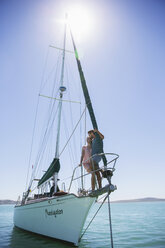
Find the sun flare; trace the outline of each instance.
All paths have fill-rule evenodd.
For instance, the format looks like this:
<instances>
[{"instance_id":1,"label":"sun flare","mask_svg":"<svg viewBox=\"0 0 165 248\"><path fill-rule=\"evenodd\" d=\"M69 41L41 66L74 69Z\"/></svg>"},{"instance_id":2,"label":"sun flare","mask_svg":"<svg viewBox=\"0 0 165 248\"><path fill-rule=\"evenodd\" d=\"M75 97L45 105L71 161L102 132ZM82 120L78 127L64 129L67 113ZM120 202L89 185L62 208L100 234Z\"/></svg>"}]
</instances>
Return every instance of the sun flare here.
<instances>
[{"instance_id":1,"label":"sun flare","mask_svg":"<svg viewBox=\"0 0 165 248\"><path fill-rule=\"evenodd\" d=\"M68 21L68 22L70 26L72 31L77 38L78 39L82 40L82 39L90 34L92 30L94 25L93 24L93 20L92 15L88 9L83 6L79 5L76 5L71 7L67 9Z\"/></svg>"}]
</instances>

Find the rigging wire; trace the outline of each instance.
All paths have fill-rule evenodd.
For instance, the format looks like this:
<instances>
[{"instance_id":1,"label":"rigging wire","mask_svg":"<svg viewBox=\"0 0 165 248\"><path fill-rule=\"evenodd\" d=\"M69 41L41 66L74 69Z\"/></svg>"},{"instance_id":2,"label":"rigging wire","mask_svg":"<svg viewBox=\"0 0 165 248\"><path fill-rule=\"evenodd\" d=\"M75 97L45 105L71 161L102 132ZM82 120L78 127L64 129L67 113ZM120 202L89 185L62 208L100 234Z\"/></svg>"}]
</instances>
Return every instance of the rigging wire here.
<instances>
[{"instance_id":1,"label":"rigging wire","mask_svg":"<svg viewBox=\"0 0 165 248\"><path fill-rule=\"evenodd\" d=\"M78 126L83 116L86 109L86 106L85 108L80 117L80 118L72 132L68 140L62 150L59 156L59 158L64 151L70 140Z\"/></svg>"},{"instance_id":2,"label":"rigging wire","mask_svg":"<svg viewBox=\"0 0 165 248\"><path fill-rule=\"evenodd\" d=\"M28 169L26 181L26 186L25 190L26 192L28 182L29 176L30 167L32 154L34 139L35 132L37 119L39 104L39 97L38 95L37 104L36 110L35 114L34 123L32 134L32 136L30 148L29 160L28 165ZM40 90L41 90L43 82L44 82L44 77L47 65L49 52L49 47L47 50L45 62L42 75L41 80L40 86Z\"/></svg>"},{"instance_id":3,"label":"rigging wire","mask_svg":"<svg viewBox=\"0 0 165 248\"><path fill-rule=\"evenodd\" d=\"M68 64L66 59L66 68L65 66L66 70L66 80L68 88L69 89L70 88L69 79L68 73L68 69L69 65L68 67L69 62ZM71 117L71 120L72 130L74 126L73 123L73 113L71 105L71 102L69 104L70 113ZM76 150L76 145L75 136L73 136L73 142L74 150ZM69 100L71 101L71 95L70 94L71 90L68 90ZM77 159L77 154L75 153L76 161ZM75 85L74 86L75 88ZM81 104L80 105L81 107Z\"/></svg>"},{"instance_id":4,"label":"rigging wire","mask_svg":"<svg viewBox=\"0 0 165 248\"><path fill-rule=\"evenodd\" d=\"M59 65L59 59L61 55L59 53L58 56L57 63L56 64L52 66L52 68L49 73L47 79L44 81L43 86L42 84L39 92L42 92L46 85L49 81L52 75L56 68L56 71Z\"/></svg>"},{"instance_id":5,"label":"rigging wire","mask_svg":"<svg viewBox=\"0 0 165 248\"><path fill-rule=\"evenodd\" d=\"M80 133L80 155L82 152L82 125L80 121L80 131L79 129ZM81 166L81 188L84 189L84 183L83 172L83 168L85 167ZM80 111L79 109L80 113L80 117L81 115L81 104L80 107Z\"/></svg>"},{"instance_id":6,"label":"rigging wire","mask_svg":"<svg viewBox=\"0 0 165 248\"><path fill-rule=\"evenodd\" d=\"M87 111L85 109L84 120L84 144L86 144L86 131L87 133L86 126L86 117L87 113L86 115ZM84 168L85 167L81 166L82 170L82 182L83 180L83 175L84 173L83 174L84 170L83 172ZM86 177L84 177L84 181L83 183L85 186L86 182Z\"/></svg>"},{"instance_id":7,"label":"rigging wire","mask_svg":"<svg viewBox=\"0 0 165 248\"><path fill-rule=\"evenodd\" d=\"M31 162L32 152L34 140L35 131L36 127L37 118L39 103L39 97L38 95L37 106L35 116L34 124L32 133L32 137L30 149L30 152L28 166L28 170L26 179L26 183L25 192L27 190L27 186L29 178L30 166Z\"/></svg>"},{"instance_id":8,"label":"rigging wire","mask_svg":"<svg viewBox=\"0 0 165 248\"><path fill-rule=\"evenodd\" d=\"M49 118L47 118L47 124L46 128L41 145L40 146L37 156L36 155L35 168L34 167L33 171L31 178L31 182L33 179L34 175L37 168L37 166L39 170L39 161L43 156L44 145L46 142L46 136L48 132L48 127L51 119L55 104L55 103L56 102L51 100L49 104ZM57 60L57 64L54 78L54 82L52 92L52 96L53 96L55 88L55 85L57 77L58 65L59 67L60 53ZM51 73L52 75L53 70L52 70L47 79L44 83L43 80L45 72L45 68L44 67L44 71L41 83L40 89L39 93L43 89L46 84L50 75ZM47 63L47 61L46 60L45 67L46 67ZM39 96L38 98L38 106L39 104ZM36 128L36 121L35 123L35 130ZM46 59L48 60L48 54ZM34 139L34 133L33 135L33 141ZM51 127L53 123L49 126ZM58 93L57 91L56 95L57 97L57 93ZM36 119L37 121L37 117L36 115ZM38 113L38 108L37 111ZM41 155L42 152L42 157ZM52 103L53 101L53 105ZM48 51L49 53L49 50ZM45 82L45 85L44 84Z\"/></svg>"},{"instance_id":9,"label":"rigging wire","mask_svg":"<svg viewBox=\"0 0 165 248\"><path fill-rule=\"evenodd\" d=\"M43 153L44 146L46 143L47 138L48 140L48 133L50 132L50 128L51 128L53 124L53 120L51 124L51 119L53 114L55 103L55 101L52 106L52 107L49 105L51 109L50 108L50 112L46 128L44 134L40 147L39 152L38 150L38 155L37 155L35 164L37 165L39 160L40 160L41 153ZM54 116L56 115L57 111L56 112ZM54 118L53 119L54 121Z\"/></svg>"},{"instance_id":10,"label":"rigging wire","mask_svg":"<svg viewBox=\"0 0 165 248\"><path fill-rule=\"evenodd\" d=\"M59 64L59 62L61 54L58 55L58 56L56 69L54 78L53 83L54 81L53 86L51 96L48 109L49 110L48 113L48 117L45 118L47 122L45 133L43 138L42 143L44 142L44 139L47 133L47 130L53 114L53 112L55 105L56 101L55 103L54 99L52 99L54 94L56 82L57 80L57 75ZM58 89L55 95L55 97L56 97L58 93ZM39 152L38 153L39 155Z\"/></svg>"},{"instance_id":11,"label":"rigging wire","mask_svg":"<svg viewBox=\"0 0 165 248\"><path fill-rule=\"evenodd\" d=\"M72 146L70 145L68 145L68 148L69 152L68 152L70 159L72 170L74 169L74 166L72 166L79 163L76 163L76 157L74 156L76 152L73 152ZM66 135L68 141L69 133L66 123L67 124L66 120L65 119L65 115L63 111L63 115L61 116L63 116L65 128L64 127ZM79 183L79 181L76 182ZM76 173L77 175L77 170ZM75 181L74 184L76 183ZM75 149L74 151L76 151Z\"/></svg>"},{"instance_id":12,"label":"rigging wire","mask_svg":"<svg viewBox=\"0 0 165 248\"><path fill-rule=\"evenodd\" d=\"M38 157L38 161L36 161L36 165L38 165L38 170L36 174L38 174L39 168L40 168L40 164L44 155L45 150L44 150L46 147L46 143L47 143L50 136L50 135L52 128L53 125L57 114L58 112L58 108L57 108L55 113L54 116L54 117L50 126L48 130L48 127L47 127L45 132L44 137L40 151L40 153Z\"/></svg>"},{"instance_id":13,"label":"rigging wire","mask_svg":"<svg viewBox=\"0 0 165 248\"><path fill-rule=\"evenodd\" d=\"M72 160L74 165L75 163L76 165L75 158L73 153L72 146L71 145L68 145L68 147L70 150L69 154L71 162ZM67 124L65 117L65 113L63 112L62 118L63 116L64 123L65 129L64 127L65 131L65 133L68 141L69 133L68 128L66 124ZM72 168L73 170L73 165Z\"/></svg>"},{"instance_id":14,"label":"rigging wire","mask_svg":"<svg viewBox=\"0 0 165 248\"><path fill-rule=\"evenodd\" d=\"M108 196L109 192L108 193L105 197L102 203L94 215L91 220L82 234L79 239L79 241L80 241L89 227L96 216L99 211L103 205Z\"/></svg>"},{"instance_id":15,"label":"rigging wire","mask_svg":"<svg viewBox=\"0 0 165 248\"><path fill-rule=\"evenodd\" d=\"M44 124L48 126L48 125L51 118L51 113L53 109L52 102L54 103L55 102L51 100L49 103L49 105L48 110L49 110L46 118L44 119L47 121L44 121L48 124ZM53 82L54 80L53 88L52 92L54 92L55 82L56 82L57 74L59 63L60 56L59 54L57 61L57 63L55 75ZM36 157L36 159L38 155L39 157L40 150L42 147L43 146L39 145L38 154ZM43 142L42 137L39 143L41 144ZM43 85L43 89L44 88L48 80L46 80L45 83L45 85ZM40 133L43 133L45 128L44 126L42 130L44 130ZM56 95L57 97L57 93L56 91ZM51 111L51 107L52 105L52 109ZM38 95L41 96L41 94ZM51 96L50 99L52 99ZM51 73L52 75L52 70ZM49 79L49 76L48 77ZM41 93L41 90L40 91ZM53 93L52 94L53 96ZM43 138L44 140L44 137Z\"/></svg>"},{"instance_id":16,"label":"rigging wire","mask_svg":"<svg viewBox=\"0 0 165 248\"><path fill-rule=\"evenodd\" d=\"M75 153L76 161L80 160L79 159L78 157L77 159L77 154L81 154L82 146L82 122L80 122L80 128L79 133L80 137L79 135L80 145L79 152ZM81 103L81 93L82 91L80 90L81 84L79 83L78 84L74 84L74 90L76 86L77 90L75 91L79 93L77 94L80 100ZM67 80L68 78L68 71L71 72L69 75L71 74L72 78L74 78L72 70L70 67L70 65L67 60L66 72ZM79 148L76 145L75 135L74 137L73 135L73 143L74 149L75 151ZM72 124L72 128L73 126L73 114L71 106L71 103L70 105L70 111L72 118L71 117ZM84 188L83 181L83 176L81 179L81 187ZM81 105L80 103L79 116L81 116ZM83 169L85 168L81 167L81 176L83 173ZM76 82L77 80L76 78L76 80L74 79L75 80L71 80ZM68 84L68 89L70 86L70 84ZM69 91L69 98L70 96L70 92L72 91ZM76 171L77 176L78 175L78 171ZM78 78L78 81L78 82L80 81ZM67 83L69 81L68 79ZM80 189L80 184L79 187ZM79 181L78 182L79 184Z\"/></svg>"},{"instance_id":17,"label":"rigging wire","mask_svg":"<svg viewBox=\"0 0 165 248\"><path fill-rule=\"evenodd\" d=\"M108 202L109 218L110 234L111 244L111 248L114 248L113 244L113 240L112 227L111 216L110 203L110 199L109 194L110 196L110 190L105 197L99 208L98 208L96 212L92 218L82 234L79 239L79 243L80 242L82 238L93 221L99 211L105 202L108 197Z\"/></svg>"}]
</instances>

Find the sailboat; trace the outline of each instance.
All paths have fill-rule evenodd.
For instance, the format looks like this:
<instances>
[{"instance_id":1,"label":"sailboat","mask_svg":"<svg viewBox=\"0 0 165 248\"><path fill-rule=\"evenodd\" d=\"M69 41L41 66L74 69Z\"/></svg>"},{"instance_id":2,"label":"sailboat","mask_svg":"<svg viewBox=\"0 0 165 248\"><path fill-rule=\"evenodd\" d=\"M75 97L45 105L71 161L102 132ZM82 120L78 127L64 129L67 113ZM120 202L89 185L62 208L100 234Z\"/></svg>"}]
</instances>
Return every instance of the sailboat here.
<instances>
[{"instance_id":1,"label":"sailboat","mask_svg":"<svg viewBox=\"0 0 165 248\"><path fill-rule=\"evenodd\" d=\"M67 189L64 181L62 190L59 189L59 176L60 168L69 165L61 164L60 139L62 135L61 130L61 121L62 105L65 100L63 97L66 91L66 88L64 84L64 76L65 56L67 51L66 46L66 32L67 24L65 24L65 28L62 52L62 56L61 71L59 92L58 105L57 134L56 138L55 155L52 159L52 161L43 175L39 179L35 177L36 172L36 168L33 169L32 176L26 191L23 195L21 200L20 198L14 208L14 225L19 228L38 234L72 243L77 247L80 242L84 225L90 209L99 197L105 195L105 200L117 187L111 183L111 178L115 169L116 162L119 156L113 153L105 153L101 145L100 151L97 155L101 157L103 165L98 169L92 171L94 174L101 169L106 182L105 186L98 188L96 184L95 190L85 189L84 178L91 177L91 174L84 171L79 165L74 166ZM75 57L85 102L85 111L81 112L80 120L87 108L89 113L89 117L94 130L98 130L98 127L86 82L71 29L70 31L70 35L73 46L73 52ZM79 179L81 187L72 190L73 183ZM37 182L37 193L33 194L33 184ZM76 176L76 172L77 170L81 171L80 176ZM74 129L70 136L66 145L68 144L75 129ZM92 157L96 155L96 153L90 158L92 162ZM76 128L80 121L78 121L75 128ZM54 100L53 96L49 97ZM110 160L106 158L110 156Z\"/></svg>"}]
</instances>

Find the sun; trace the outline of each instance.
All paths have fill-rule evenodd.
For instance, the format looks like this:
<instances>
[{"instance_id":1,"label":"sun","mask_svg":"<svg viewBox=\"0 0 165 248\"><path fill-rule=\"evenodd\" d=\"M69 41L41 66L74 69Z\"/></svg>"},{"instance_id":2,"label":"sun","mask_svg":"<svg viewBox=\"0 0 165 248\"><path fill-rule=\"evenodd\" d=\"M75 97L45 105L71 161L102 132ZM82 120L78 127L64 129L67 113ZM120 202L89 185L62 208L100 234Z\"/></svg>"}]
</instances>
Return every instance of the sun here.
<instances>
[{"instance_id":1,"label":"sun","mask_svg":"<svg viewBox=\"0 0 165 248\"><path fill-rule=\"evenodd\" d=\"M91 14L89 10L90 9L83 7L85 6L79 5L74 5L76 6L69 7L67 11L68 21L69 24L74 35L77 39L81 40L85 38L85 37L90 35L94 27L93 22L92 12Z\"/></svg>"}]
</instances>

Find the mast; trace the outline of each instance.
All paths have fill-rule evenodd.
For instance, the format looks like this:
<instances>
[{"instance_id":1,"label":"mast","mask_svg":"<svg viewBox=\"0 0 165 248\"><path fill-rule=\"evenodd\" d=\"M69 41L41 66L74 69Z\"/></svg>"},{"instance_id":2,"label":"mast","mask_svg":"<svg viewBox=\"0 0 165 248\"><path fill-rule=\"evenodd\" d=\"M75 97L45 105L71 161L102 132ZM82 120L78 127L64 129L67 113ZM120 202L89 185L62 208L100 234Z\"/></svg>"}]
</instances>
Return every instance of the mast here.
<instances>
[{"instance_id":1,"label":"mast","mask_svg":"<svg viewBox=\"0 0 165 248\"><path fill-rule=\"evenodd\" d=\"M59 153L60 135L61 120L62 104L62 100L64 91L66 91L66 87L62 86L64 85L64 71L65 59L65 55L66 37L66 23L67 15L65 15L65 19L64 34L63 48L62 61L61 73L60 84L60 89L59 87L60 95L60 99L58 107L58 118L57 131L56 144L55 157L55 161L54 168L56 165L57 160L59 164ZM54 193L58 192L57 191L58 174L58 170L56 171L55 171L53 176L54 178Z\"/></svg>"},{"instance_id":2,"label":"mast","mask_svg":"<svg viewBox=\"0 0 165 248\"><path fill-rule=\"evenodd\" d=\"M58 114L57 133L56 140L55 153L55 157L50 165L48 169L42 177L38 183L38 186L42 185L43 183L51 177L53 176L54 178L54 191L55 193L57 189L58 173L60 169L59 154L60 135L61 118L62 106L62 102L63 94L66 89L66 87L64 87L64 74L65 56L66 37L66 23L67 15L65 15L65 19L64 34L63 46L62 63L61 71L60 84L60 89L59 87L60 95L60 100L58 106Z\"/></svg>"},{"instance_id":3,"label":"mast","mask_svg":"<svg viewBox=\"0 0 165 248\"><path fill-rule=\"evenodd\" d=\"M67 15L65 15L65 21L64 34L63 49L62 64L61 71L60 86L59 91L60 89L60 99L58 109L59 113L58 111L58 121L57 130L56 145L55 158L59 158L59 148L60 134L61 118L62 106L62 102L63 94L66 89L63 85L64 85L64 70L65 54L66 38L66 23Z\"/></svg>"}]
</instances>

